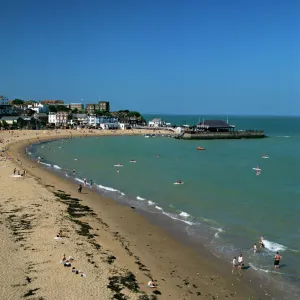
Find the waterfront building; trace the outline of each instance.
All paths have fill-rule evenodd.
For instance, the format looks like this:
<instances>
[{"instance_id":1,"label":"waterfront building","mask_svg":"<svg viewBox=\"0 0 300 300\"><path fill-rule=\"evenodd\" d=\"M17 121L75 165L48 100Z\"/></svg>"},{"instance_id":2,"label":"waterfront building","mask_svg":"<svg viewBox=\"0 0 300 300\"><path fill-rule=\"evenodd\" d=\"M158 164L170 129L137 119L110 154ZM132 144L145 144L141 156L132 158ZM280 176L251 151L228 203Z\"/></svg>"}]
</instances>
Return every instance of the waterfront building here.
<instances>
[{"instance_id":1,"label":"waterfront building","mask_svg":"<svg viewBox=\"0 0 300 300\"><path fill-rule=\"evenodd\" d=\"M101 117L97 118L99 119L99 127L103 129L118 129L119 127L119 123L117 118L101 116Z\"/></svg>"},{"instance_id":2,"label":"waterfront building","mask_svg":"<svg viewBox=\"0 0 300 300\"><path fill-rule=\"evenodd\" d=\"M87 114L81 114L77 113L79 114L72 114L72 118L70 123L73 125L73 124L78 125L84 125L88 124L88 118Z\"/></svg>"},{"instance_id":3,"label":"waterfront building","mask_svg":"<svg viewBox=\"0 0 300 300\"><path fill-rule=\"evenodd\" d=\"M18 116L3 116L0 120L3 121L5 121L7 124L12 125L22 119L22 117Z\"/></svg>"},{"instance_id":4,"label":"waterfront building","mask_svg":"<svg viewBox=\"0 0 300 300\"><path fill-rule=\"evenodd\" d=\"M162 127L164 123L163 122L160 118L156 118L152 119L152 120L148 122L148 126L151 127Z\"/></svg>"},{"instance_id":5,"label":"waterfront building","mask_svg":"<svg viewBox=\"0 0 300 300\"><path fill-rule=\"evenodd\" d=\"M234 131L235 127L236 126L230 125L225 121L221 120L206 120L197 125L197 129L200 131L220 132L227 132Z\"/></svg>"},{"instance_id":6,"label":"waterfront building","mask_svg":"<svg viewBox=\"0 0 300 300\"><path fill-rule=\"evenodd\" d=\"M68 112L64 111L58 111L56 114L56 126L66 126L68 122L69 114Z\"/></svg>"},{"instance_id":7,"label":"waterfront building","mask_svg":"<svg viewBox=\"0 0 300 300\"><path fill-rule=\"evenodd\" d=\"M49 112L48 119L48 123L51 124L55 124L56 126L56 112Z\"/></svg>"}]
</instances>

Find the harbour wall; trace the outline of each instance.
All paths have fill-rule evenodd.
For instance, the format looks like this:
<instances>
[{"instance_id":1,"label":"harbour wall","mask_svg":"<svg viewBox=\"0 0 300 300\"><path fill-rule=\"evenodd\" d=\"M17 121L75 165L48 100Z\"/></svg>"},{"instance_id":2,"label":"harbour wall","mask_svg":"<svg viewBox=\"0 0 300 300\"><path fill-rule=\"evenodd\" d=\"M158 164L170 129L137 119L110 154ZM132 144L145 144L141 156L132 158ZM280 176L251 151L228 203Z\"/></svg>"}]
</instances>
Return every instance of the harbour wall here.
<instances>
[{"instance_id":1,"label":"harbour wall","mask_svg":"<svg viewBox=\"0 0 300 300\"><path fill-rule=\"evenodd\" d=\"M202 140L223 139L250 139L265 138L267 137L264 132L265 131L254 131L251 130L247 131L227 132L200 132L192 133L186 132L182 134L182 135L178 137L179 139L192 140Z\"/></svg>"}]
</instances>

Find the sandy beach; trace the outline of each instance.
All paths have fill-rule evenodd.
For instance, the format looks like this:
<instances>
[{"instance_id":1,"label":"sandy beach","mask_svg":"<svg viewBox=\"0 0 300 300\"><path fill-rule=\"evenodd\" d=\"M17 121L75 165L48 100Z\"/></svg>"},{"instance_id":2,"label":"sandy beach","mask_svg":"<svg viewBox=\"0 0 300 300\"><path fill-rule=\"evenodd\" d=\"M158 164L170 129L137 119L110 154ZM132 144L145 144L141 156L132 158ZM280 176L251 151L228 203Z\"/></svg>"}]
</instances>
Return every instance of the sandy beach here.
<instances>
[{"instance_id":1,"label":"sandy beach","mask_svg":"<svg viewBox=\"0 0 300 300\"><path fill-rule=\"evenodd\" d=\"M61 178L43 168L37 162L29 161L23 150L30 144L45 140L96 135L142 135L150 132L141 130L133 131L91 131L87 130L23 131L0 131L2 154L0 158L1 198L0 209L1 215L0 224L1 228L0 257L2 262L0 288L1 286L1 299L78 299L181 299L266 299L260 293L248 285L242 276L232 276L230 264L227 270L220 267L217 259L203 249L203 256L193 248L182 244L158 227L151 223L133 208L121 205L110 199L103 197L91 189L83 188L82 194L78 193L76 185L67 179ZM64 255L71 258L69 268L61 263ZM152 277L157 286L149 289L147 283ZM18 176L18 170L22 175L25 170L25 176ZM16 168L16 174L13 178L13 169ZM54 239L60 231L60 238ZM170 134L161 130L161 134ZM73 266L78 273L72 271Z\"/></svg>"}]
</instances>

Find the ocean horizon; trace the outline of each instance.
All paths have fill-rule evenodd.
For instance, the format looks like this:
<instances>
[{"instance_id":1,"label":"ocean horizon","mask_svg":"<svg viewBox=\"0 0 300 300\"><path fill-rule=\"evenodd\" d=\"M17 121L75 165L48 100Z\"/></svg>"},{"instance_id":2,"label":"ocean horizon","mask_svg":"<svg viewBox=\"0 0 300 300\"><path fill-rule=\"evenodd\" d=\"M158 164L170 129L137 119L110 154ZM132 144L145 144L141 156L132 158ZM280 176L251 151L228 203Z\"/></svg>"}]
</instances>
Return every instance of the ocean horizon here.
<instances>
[{"instance_id":1,"label":"ocean horizon","mask_svg":"<svg viewBox=\"0 0 300 300\"><path fill-rule=\"evenodd\" d=\"M288 286L289 294L285 299L293 299L297 295L300 275L298 267L300 260L300 229L299 222L300 204L299 200L300 190L299 177L300 153L294 149L300 149L300 117L245 117L229 117L229 123L235 125L237 129L262 129L269 138L263 139L238 140L186 141L163 137L146 139L142 136L93 137L59 140L37 144L30 147L28 151L32 158L42 157L42 165L79 183L93 181L93 188L105 196L146 211L154 216L161 216L175 220L191 238L201 242L215 255L230 263L233 257L243 253L247 265L256 272L272 280L284 290ZM198 120L193 116L155 115L168 122L179 125ZM278 271L273 269L273 256L277 250L283 255L282 266ZM253 245L258 243L260 236L265 236L265 248L254 255ZM196 151L197 146L205 147L206 151ZM253 168L262 169L258 175ZM173 184L179 180L183 181L181 185ZM146 119L150 118L154 115L145 115Z\"/></svg>"}]
</instances>

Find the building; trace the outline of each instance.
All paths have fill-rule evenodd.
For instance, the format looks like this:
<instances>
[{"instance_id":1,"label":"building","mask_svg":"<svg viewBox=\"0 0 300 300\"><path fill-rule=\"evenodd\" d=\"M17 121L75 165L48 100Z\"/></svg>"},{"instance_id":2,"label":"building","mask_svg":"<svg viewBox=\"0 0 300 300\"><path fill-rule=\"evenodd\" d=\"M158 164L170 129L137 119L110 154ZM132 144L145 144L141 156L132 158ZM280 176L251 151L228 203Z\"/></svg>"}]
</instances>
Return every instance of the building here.
<instances>
[{"instance_id":1,"label":"building","mask_svg":"<svg viewBox=\"0 0 300 300\"><path fill-rule=\"evenodd\" d=\"M109 112L110 110L110 102L106 101L99 101L98 104L98 109L103 112Z\"/></svg>"},{"instance_id":2,"label":"building","mask_svg":"<svg viewBox=\"0 0 300 300\"><path fill-rule=\"evenodd\" d=\"M72 114L72 118L71 123L73 125L86 125L88 122L88 118L87 114Z\"/></svg>"},{"instance_id":3,"label":"building","mask_svg":"<svg viewBox=\"0 0 300 300\"><path fill-rule=\"evenodd\" d=\"M80 103L69 103L71 104L66 104L66 106L72 110L77 109L79 111L85 110L84 109L84 104Z\"/></svg>"},{"instance_id":4,"label":"building","mask_svg":"<svg viewBox=\"0 0 300 300\"><path fill-rule=\"evenodd\" d=\"M86 104L86 110L88 114L94 114L96 109L95 104Z\"/></svg>"},{"instance_id":5,"label":"building","mask_svg":"<svg viewBox=\"0 0 300 300\"><path fill-rule=\"evenodd\" d=\"M220 132L223 132L234 131L235 127L234 125L229 125L226 121L220 120L206 120L197 125L197 129L200 131Z\"/></svg>"},{"instance_id":6,"label":"building","mask_svg":"<svg viewBox=\"0 0 300 300\"><path fill-rule=\"evenodd\" d=\"M90 115L87 117L88 123L88 125L92 127L104 129L118 129L119 127L119 123L117 118L103 116Z\"/></svg>"},{"instance_id":7,"label":"building","mask_svg":"<svg viewBox=\"0 0 300 300\"><path fill-rule=\"evenodd\" d=\"M58 111L56 114L56 124L54 125L59 126L66 126L68 122L69 113L65 111Z\"/></svg>"},{"instance_id":8,"label":"building","mask_svg":"<svg viewBox=\"0 0 300 300\"><path fill-rule=\"evenodd\" d=\"M99 127L103 129L119 129L119 123L117 118L101 116L100 118L99 116L97 122L99 122Z\"/></svg>"},{"instance_id":9,"label":"building","mask_svg":"<svg viewBox=\"0 0 300 300\"><path fill-rule=\"evenodd\" d=\"M159 118L156 118L152 119L152 120L148 122L148 126L151 127L157 127L155 128L159 127L162 127L163 125L163 121Z\"/></svg>"},{"instance_id":10,"label":"building","mask_svg":"<svg viewBox=\"0 0 300 300\"><path fill-rule=\"evenodd\" d=\"M49 112L48 119L48 123L51 124L55 124L56 126L56 113L54 112Z\"/></svg>"},{"instance_id":11,"label":"building","mask_svg":"<svg viewBox=\"0 0 300 300\"><path fill-rule=\"evenodd\" d=\"M60 100L43 100L45 101L41 101L41 104L58 105L63 105L64 103L64 101Z\"/></svg>"},{"instance_id":12,"label":"building","mask_svg":"<svg viewBox=\"0 0 300 300\"><path fill-rule=\"evenodd\" d=\"M35 119L36 119L43 123L47 123L48 121L48 115L45 113L35 113L34 115Z\"/></svg>"},{"instance_id":13,"label":"building","mask_svg":"<svg viewBox=\"0 0 300 300\"><path fill-rule=\"evenodd\" d=\"M23 118L19 116L3 116L0 120L3 121L5 121L7 124L11 125L18 122L19 120L23 120Z\"/></svg>"},{"instance_id":14,"label":"building","mask_svg":"<svg viewBox=\"0 0 300 300\"><path fill-rule=\"evenodd\" d=\"M4 115L11 114L12 110L12 107L9 102L8 98L4 96L0 96L0 115Z\"/></svg>"},{"instance_id":15,"label":"building","mask_svg":"<svg viewBox=\"0 0 300 300\"><path fill-rule=\"evenodd\" d=\"M38 103L34 103L29 105L28 104L28 109L32 109L33 110L37 113L48 113L49 111L49 105L47 104Z\"/></svg>"}]
</instances>

